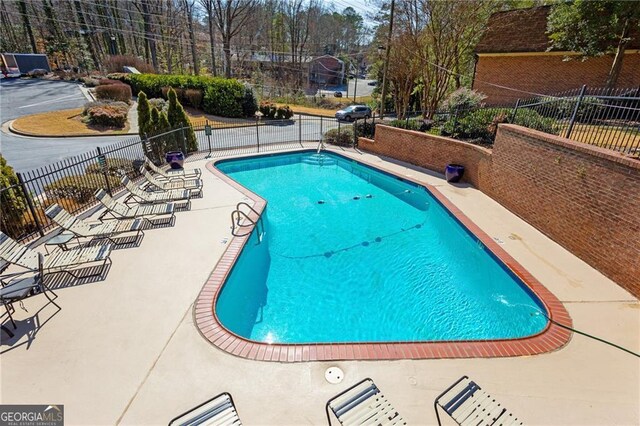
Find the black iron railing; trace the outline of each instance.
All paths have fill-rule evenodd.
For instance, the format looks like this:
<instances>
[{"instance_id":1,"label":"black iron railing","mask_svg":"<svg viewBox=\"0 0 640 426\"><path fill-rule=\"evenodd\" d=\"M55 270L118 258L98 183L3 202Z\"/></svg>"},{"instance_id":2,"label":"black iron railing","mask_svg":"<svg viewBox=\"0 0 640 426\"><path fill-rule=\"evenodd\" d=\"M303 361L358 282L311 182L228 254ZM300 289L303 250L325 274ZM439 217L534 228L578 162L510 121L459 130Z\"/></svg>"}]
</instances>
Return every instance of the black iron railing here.
<instances>
[{"instance_id":1,"label":"black iron railing","mask_svg":"<svg viewBox=\"0 0 640 426\"><path fill-rule=\"evenodd\" d=\"M45 233L54 227L43 212L50 204L57 203L74 215L89 209L97 204L93 194L100 187L112 194L122 189L121 176L126 175L132 179L140 178L139 170L146 156L153 158L148 149L167 148L167 141L187 154L187 161L205 158L265 152L300 147L306 142L319 142L328 130L335 128L340 132L352 127L352 123L340 123L331 118L298 115L289 120L246 121L231 123L212 123L204 119L192 124L197 146L189 152L186 139L187 128L177 128L161 134L129 138L106 147L99 147L34 170L17 173L19 183L0 190L0 224L3 232L20 241L26 241ZM155 160L160 164L162 155L156 155Z\"/></svg>"}]
</instances>

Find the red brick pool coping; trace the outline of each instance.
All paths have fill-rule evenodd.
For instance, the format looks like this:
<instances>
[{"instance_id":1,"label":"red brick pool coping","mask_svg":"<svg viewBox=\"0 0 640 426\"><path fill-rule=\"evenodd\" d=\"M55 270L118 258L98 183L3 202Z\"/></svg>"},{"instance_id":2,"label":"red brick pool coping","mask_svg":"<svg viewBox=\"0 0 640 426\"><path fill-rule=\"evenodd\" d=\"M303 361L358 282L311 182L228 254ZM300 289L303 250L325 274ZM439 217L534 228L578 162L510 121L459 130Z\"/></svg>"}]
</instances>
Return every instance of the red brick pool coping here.
<instances>
[{"instance_id":1,"label":"red brick pool coping","mask_svg":"<svg viewBox=\"0 0 640 426\"><path fill-rule=\"evenodd\" d=\"M444 358L481 358L526 356L555 351L569 342L572 332L550 321L543 331L535 335L519 339L456 341L345 343L291 344L271 344L252 341L237 335L224 328L218 319L214 307L220 290L249 237L233 237L225 251L196 299L194 313L196 325L204 338L217 347L231 354L244 358L262 361L294 362L345 360L439 359ZM410 178L402 177L402 179L424 186L499 259L517 276L521 279L544 304L552 321L567 327L572 327L572 320L561 302L490 237L475 224L433 186ZM218 178L238 190L255 203L253 207L260 215L266 206L266 201L216 169L211 161L206 168ZM359 160L363 163L397 176L396 172ZM245 228L247 232L252 228Z\"/></svg>"}]
</instances>

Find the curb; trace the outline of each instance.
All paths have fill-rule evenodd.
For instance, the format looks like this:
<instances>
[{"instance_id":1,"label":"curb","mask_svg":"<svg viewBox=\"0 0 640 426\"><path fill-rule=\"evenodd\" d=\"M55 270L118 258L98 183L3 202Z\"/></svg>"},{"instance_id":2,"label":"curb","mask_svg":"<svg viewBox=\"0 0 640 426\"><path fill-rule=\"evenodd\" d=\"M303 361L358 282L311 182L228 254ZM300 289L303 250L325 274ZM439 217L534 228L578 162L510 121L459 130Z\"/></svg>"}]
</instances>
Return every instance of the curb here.
<instances>
[{"instance_id":1,"label":"curb","mask_svg":"<svg viewBox=\"0 0 640 426\"><path fill-rule=\"evenodd\" d=\"M107 137L130 136L136 136L139 134L137 132L133 132L113 134L85 134L63 135L41 134L32 133L14 129L13 124L15 119L7 122L2 125L7 125L10 132L21 136L37 138L58 138L62 139L66 138L87 137Z\"/></svg>"}]
</instances>

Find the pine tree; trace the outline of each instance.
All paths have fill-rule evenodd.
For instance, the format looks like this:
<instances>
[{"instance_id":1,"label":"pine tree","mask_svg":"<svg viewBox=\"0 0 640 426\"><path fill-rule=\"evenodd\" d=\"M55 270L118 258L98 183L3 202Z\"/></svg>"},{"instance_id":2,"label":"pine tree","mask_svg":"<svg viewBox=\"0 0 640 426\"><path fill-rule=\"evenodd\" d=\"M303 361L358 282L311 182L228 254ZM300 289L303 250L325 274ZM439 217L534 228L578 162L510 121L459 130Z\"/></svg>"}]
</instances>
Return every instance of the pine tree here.
<instances>
[{"instance_id":1,"label":"pine tree","mask_svg":"<svg viewBox=\"0 0 640 426\"><path fill-rule=\"evenodd\" d=\"M185 143L187 152L192 152L197 151L198 147L196 136L189 119L183 107L178 100L175 90L171 87L168 92L168 96L169 104L167 113L167 117L171 127L175 129L180 127L184 128L185 139L186 139Z\"/></svg>"},{"instance_id":2,"label":"pine tree","mask_svg":"<svg viewBox=\"0 0 640 426\"><path fill-rule=\"evenodd\" d=\"M138 104L137 108L138 116L138 121L139 133L141 137L144 137L145 133L149 133L151 122L151 107L147 97L144 92L140 91L138 95Z\"/></svg>"}]
</instances>

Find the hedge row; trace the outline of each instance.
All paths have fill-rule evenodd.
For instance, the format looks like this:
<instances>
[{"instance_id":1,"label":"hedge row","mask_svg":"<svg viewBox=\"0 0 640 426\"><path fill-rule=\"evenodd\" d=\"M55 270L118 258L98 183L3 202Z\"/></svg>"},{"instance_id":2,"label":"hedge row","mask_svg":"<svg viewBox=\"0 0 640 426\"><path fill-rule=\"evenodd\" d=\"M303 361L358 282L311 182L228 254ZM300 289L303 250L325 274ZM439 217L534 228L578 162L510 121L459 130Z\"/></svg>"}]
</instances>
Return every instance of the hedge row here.
<instances>
[{"instance_id":1,"label":"hedge row","mask_svg":"<svg viewBox=\"0 0 640 426\"><path fill-rule=\"evenodd\" d=\"M252 90L236 80L216 77L177 75L135 74L118 74L109 74L110 78L117 79L130 85L134 93L145 92L149 98L155 98L166 97L166 88L163 95L163 88L171 87L185 90L190 89L199 91L203 94L202 107L206 113L226 117L250 117L254 115L257 109L257 103Z\"/></svg>"}]
</instances>

